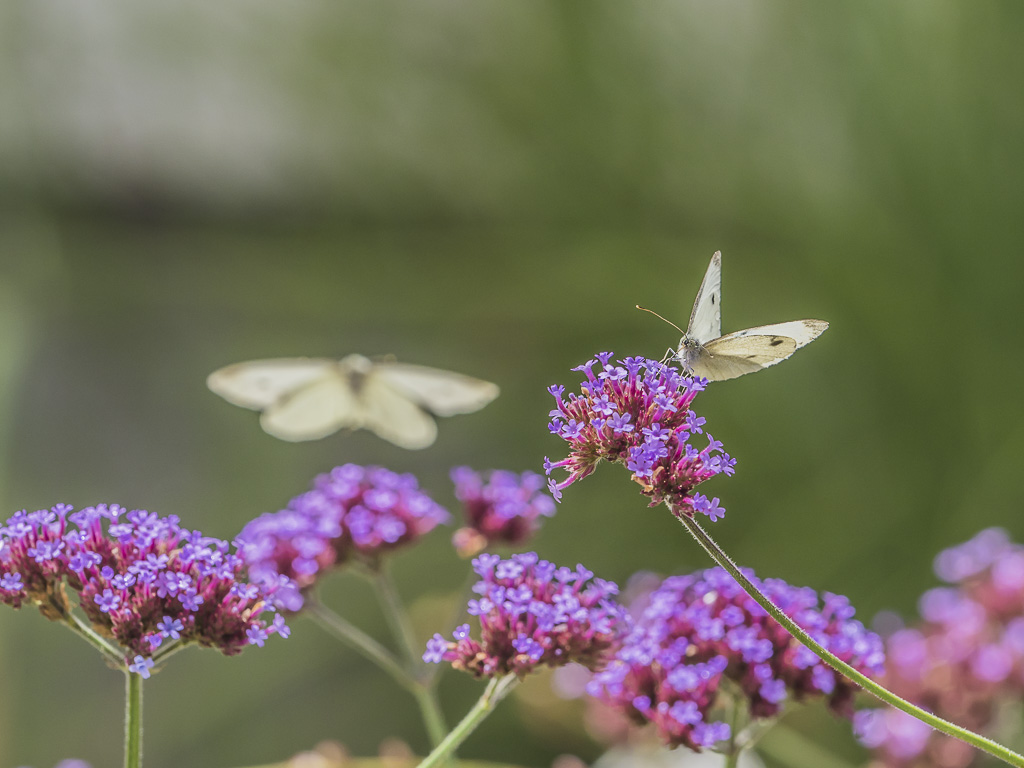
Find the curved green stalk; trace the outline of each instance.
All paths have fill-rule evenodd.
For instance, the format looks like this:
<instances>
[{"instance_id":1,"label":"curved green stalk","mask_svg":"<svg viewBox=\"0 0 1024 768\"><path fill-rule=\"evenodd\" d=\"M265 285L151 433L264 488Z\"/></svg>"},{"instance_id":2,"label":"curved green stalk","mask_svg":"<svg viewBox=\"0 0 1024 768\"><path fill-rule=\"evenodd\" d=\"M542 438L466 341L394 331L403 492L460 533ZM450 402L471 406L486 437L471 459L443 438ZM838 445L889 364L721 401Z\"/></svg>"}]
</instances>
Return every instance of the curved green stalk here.
<instances>
[{"instance_id":1,"label":"curved green stalk","mask_svg":"<svg viewBox=\"0 0 1024 768\"><path fill-rule=\"evenodd\" d=\"M125 741L125 753L124 762L125 768L142 768L142 676L124 669L126 684Z\"/></svg>"},{"instance_id":2,"label":"curved green stalk","mask_svg":"<svg viewBox=\"0 0 1024 768\"><path fill-rule=\"evenodd\" d=\"M741 709L744 700L739 697L734 697L732 703L732 721L730 725L730 735L728 751L725 755L725 759L724 768L737 768L740 754L743 750L738 738L742 714Z\"/></svg>"},{"instance_id":3,"label":"curved green stalk","mask_svg":"<svg viewBox=\"0 0 1024 768\"><path fill-rule=\"evenodd\" d=\"M728 572L747 593L753 599L795 638L821 658L824 662L886 703L924 722L937 730L961 740L998 758L1008 764L1024 768L1024 756L1017 753L985 737L956 725L918 707L893 693L835 656L813 639L788 616L778 608L743 574L739 568L695 520L673 509L673 514L684 526L718 565Z\"/></svg>"},{"instance_id":4,"label":"curved green stalk","mask_svg":"<svg viewBox=\"0 0 1024 768\"><path fill-rule=\"evenodd\" d=\"M445 737L448 731L433 684L433 675L427 671L421 657L422 654L403 604L392 581L383 564L371 572L373 584L379 597L385 617L406 658L406 673L415 683L411 691L416 698L429 736L432 747L437 747Z\"/></svg>"},{"instance_id":5,"label":"curved green stalk","mask_svg":"<svg viewBox=\"0 0 1024 768\"><path fill-rule=\"evenodd\" d=\"M519 679L512 673L502 678L492 678L480 698L463 719L423 761L419 763L418 768L432 768L439 765L450 756L494 709L499 702L519 683Z\"/></svg>"},{"instance_id":6,"label":"curved green stalk","mask_svg":"<svg viewBox=\"0 0 1024 768\"><path fill-rule=\"evenodd\" d=\"M124 664L124 653L93 630L91 626L85 622L72 611L65 613L63 623L98 650L109 660L119 666Z\"/></svg>"},{"instance_id":7,"label":"curved green stalk","mask_svg":"<svg viewBox=\"0 0 1024 768\"><path fill-rule=\"evenodd\" d=\"M307 596L305 610L326 630L387 672L398 684L414 696L418 704L431 741L431 746L437 746L444 737L446 729L432 688L419 679L395 659L392 653L370 636L310 596Z\"/></svg>"},{"instance_id":8,"label":"curved green stalk","mask_svg":"<svg viewBox=\"0 0 1024 768\"><path fill-rule=\"evenodd\" d=\"M194 642L184 643L178 640L174 640L171 644L163 645L155 652L153 653L151 657L155 664L161 665L170 657L195 644Z\"/></svg>"},{"instance_id":9,"label":"curved green stalk","mask_svg":"<svg viewBox=\"0 0 1024 768\"><path fill-rule=\"evenodd\" d=\"M376 664L404 688L411 691L417 683L397 661L388 650L374 639L330 609L308 595L303 609L331 634Z\"/></svg>"}]
</instances>

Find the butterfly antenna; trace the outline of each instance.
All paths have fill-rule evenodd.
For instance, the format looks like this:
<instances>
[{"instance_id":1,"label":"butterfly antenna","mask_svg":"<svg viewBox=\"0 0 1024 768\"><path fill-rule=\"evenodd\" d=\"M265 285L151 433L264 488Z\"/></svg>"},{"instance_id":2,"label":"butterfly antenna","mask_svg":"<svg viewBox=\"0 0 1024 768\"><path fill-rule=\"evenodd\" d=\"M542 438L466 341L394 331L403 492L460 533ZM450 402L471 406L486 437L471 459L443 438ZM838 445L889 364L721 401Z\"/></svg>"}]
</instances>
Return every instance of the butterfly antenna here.
<instances>
[{"instance_id":1,"label":"butterfly antenna","mask_svg":"<svg viewBox=\"0 0 1024 768\"><path fill-rule=\"evenodd\" d=\"M662 320L673 327L678 331L684 336L687 335L685 331L653 310L643 307L639 304L635 305L637 309L650 313Z\"/></svg>"}]
</instances>

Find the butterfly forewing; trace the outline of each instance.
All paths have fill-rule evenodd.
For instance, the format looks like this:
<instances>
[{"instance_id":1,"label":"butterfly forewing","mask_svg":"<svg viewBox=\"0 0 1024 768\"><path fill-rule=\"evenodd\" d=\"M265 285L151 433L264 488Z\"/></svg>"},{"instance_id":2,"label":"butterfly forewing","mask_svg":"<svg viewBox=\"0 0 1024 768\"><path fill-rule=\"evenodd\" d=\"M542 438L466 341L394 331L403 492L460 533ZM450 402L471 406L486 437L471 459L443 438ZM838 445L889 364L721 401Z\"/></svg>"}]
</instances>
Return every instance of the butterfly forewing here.
<instances>
[{"instance_id":1,"label":"butterfly forewing","mask_svg":"<svg viewBox=\"0 0 1024 768\"><path fill-rule=\"evenodd\" d=\"M755 327L728 334L720 339L740 338L748 336L785 336L793 339L796 345L795 349L799 349L812 341L828 328L828 322L812 319L806 319Z\"/></svg>"},{"instance_id":2,"label":"butterfly forewing","mask_svg":"<svg viewBox=\"0 0 1024 768\"><path fill-rule=\"evenodd\" d=\"M687 329L687 335L702 344L721 336L721 253L716 251L710 262L696 297Z\"/></svg>"},{"instance_id":3,"label":"butterfly forewing","mask_svg":"<svg viewBox=\"0 0 1024 768\"><path fill-rule=\"evenodd\" d=\"M498 396L499 388L493 383L448 371L409 364L386 362L375 365L374 373L402 394L440 416L447 416L474 412L482 408Z\"/></svg>"},{"instance_id":4,"label":"butterfly forewing","mask_svg":"<svg viewBox=\"0 0 1024 768\"><path fill-rule=\"evenodd\" d=\"M338 364L335 360L315 358L280 358L238 363L221 368L208 375L207 384L209 389L233 404L256 410L268 408L287 395L323 377Z\"/></svg>"}]
</instances>

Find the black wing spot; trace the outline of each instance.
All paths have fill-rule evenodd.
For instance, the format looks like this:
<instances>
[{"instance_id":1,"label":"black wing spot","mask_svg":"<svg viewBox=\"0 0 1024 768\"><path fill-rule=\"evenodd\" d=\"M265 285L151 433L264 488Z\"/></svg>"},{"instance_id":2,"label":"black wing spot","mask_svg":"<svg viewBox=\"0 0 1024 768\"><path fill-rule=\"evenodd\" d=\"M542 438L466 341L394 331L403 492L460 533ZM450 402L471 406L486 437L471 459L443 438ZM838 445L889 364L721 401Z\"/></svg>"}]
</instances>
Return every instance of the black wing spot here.
<instances>
[{"instance_id":1,"label":"black wing spot","mask_svg":"<svg viewBox=\"0 0 1024 768\"><path fill-rule=\"evenodd\" d=\"M774 337L770 343L771 344L769 345L774 347L779 345L783 343L784 340L780 337Z\"/></svg>"}]
</instances>

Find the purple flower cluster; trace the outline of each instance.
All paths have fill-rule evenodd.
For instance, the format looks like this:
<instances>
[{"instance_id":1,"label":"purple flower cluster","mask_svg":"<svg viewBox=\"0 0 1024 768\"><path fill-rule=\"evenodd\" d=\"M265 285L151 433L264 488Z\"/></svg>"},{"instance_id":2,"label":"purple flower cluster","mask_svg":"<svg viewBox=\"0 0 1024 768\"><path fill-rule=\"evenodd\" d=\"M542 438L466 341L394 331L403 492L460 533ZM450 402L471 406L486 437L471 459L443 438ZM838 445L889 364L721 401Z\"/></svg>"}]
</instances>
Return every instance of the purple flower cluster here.
<instances>
[{"instance_id":1,"label":"purple flower cluster","mask_svg":"<svg viewBox=\"0 0 1024 768\"><path fill-rule=\"evenodd\" d=\"M465 466L454 468L450 473L455 486L455 495L463 504L468 525L455 532L452 542L461 556L470 558L492 544L521 544L533 535L540 526L540 518L554 515L555 503L543 490L545 484L542 476L528 471L518 475L510 471L493 470L486 479L480 474Z\"/></svg>"},{"instance_id":2,"label":"purple flower cluster","mask_svg":"<svg viewBox=\"0 0 1024 768\"><path fill-rule=\"evenodd\" d=\"M35 604L51 620L69 620L72 607L66 592L77 593L77 602L97 633L118 643L126 652L132 670L148 678L154 652L168 640L177 645L192 642L214 647L229 655L240 652L246 645L262 645L271 633L287 637L288 629L279 613L269 623L260 617L274 610L272 602L282 582L262 586L244 582L245 565L238 555L230 552L228 543L180 528L177 516L160 517L150 512L103 504L76 511L64 503L47 510L15 513L0 529L0 601L17 608L26 603Z\"/></svg>"},{"instance_id":3,"label":"purple flower cluster","mask_svg":"<svg viewBox=\"0 0 1024 768\"><path fill-rule=\"evenodd\" d=\"M935 573L952 586L935 588L926 592L919 601L920 624L894 632L886 641L889 664L883 684L902 697L975 732L987 732L1024 697L1024 547L1010 542L1004 530L986 529L962 545L942 551L935 560ZM964 743L936 731L894 708L858 711L855 723L861 742L875 751L877 763L886 766L940 766L944 768L965 768L980 758L980 753Z\"/></svg>"},{"instance_id":4,"label":"purple flower cluster","mask_svg":"<svg viewBox=\"0 0 1024 768\"><path fill-rule=\"evenodd\" d=\"M494 554L482 554L471 562L480 580L472 589L479 597L468 602L468 613L480 619L480 641L471 638L469 624L458 626L450 642L438 633L429 641L422 659L430 663L446 662L477 677L493 677L513 673L521 677L542 665L556 667L575 662L592 669L598 669L615 650L629 625L628 614L613 598L619 591L614 583L597 578L580 564L574 569L558 567L532 553L521 553L504 560Z\"/></svg>"},{"instance_id":5,"label":"purple flower cluster","mask_svg":"<svg viewBox=\"0 0 1024 768\"><path fill-rule=\"evenodd\" d=\"M570 455L560 462L545 461L545 470L549 476L554 468L563 468L570 474L563 483L548 482L556 500L566 487L592 473L601 460L624 464L654 505L665 501L676 514L702 513L714 521L725 515L717 500L693 491L697 485L718 474L733 475L736 461L722 450L722 443L707 434L707 445L700 450L688 442L694 435L703 434L705 421L689 408L697 393L705 388L706 380L687 377L659 362L639 357L629 357L611 364L612 353L606 352L576 368L585 374L580 396L571 393L563 400L564 386L553 386L548 389L557 402L548 429L569 443Z\"/></svg>"},{"instance_id":6,"label":"purple flower cluster","mask_svg":"<svg viewBox=\"0 0 1024 768\"><path fill-rule=\"evenodd\" d=\"M262 515L248 523L238 537L239 550L255 580L272 582L284 575L301 588L311 587L323 573L353 557L373 563L384 553L402 545L412 543L449 518L448 513L421 490L414 475L396 473L384 468L345 464L317 477L311 490L292 499L285 510ZM301 595L294 595L289 610L298 610L302 604Z\"/></svg>"},{"instance_id":7,"label":"purple flower cluster","mask_svg":"<svg viewBox=\"0 0 1024 768\"><path fill-rule=\"evenodd\" d=\"M816 695L827 697L830 708L844 715L852 714L851 702L856 686L840 676L785 631L720 567L690 575L670 577L644 599L646 605L612 662L592 678L586 692L640 724L653 723L664 741L672 746L683 745L698 751L730 737L730 725L709 719L724 679L732 681L732 689L742 692L752 717L765 718L778 714L789 695L799 700ZM776 578L759 582L750 571L744 571L775 604L838 657L866 674L880 674L884 658L881 640L853 618L854 610L846 598L825 592L821 605L814 589L793 587Z\"/></svg>"}]
</instances>

